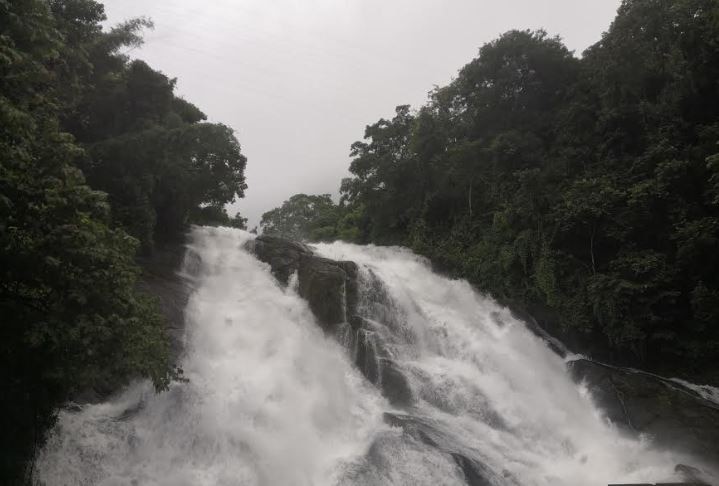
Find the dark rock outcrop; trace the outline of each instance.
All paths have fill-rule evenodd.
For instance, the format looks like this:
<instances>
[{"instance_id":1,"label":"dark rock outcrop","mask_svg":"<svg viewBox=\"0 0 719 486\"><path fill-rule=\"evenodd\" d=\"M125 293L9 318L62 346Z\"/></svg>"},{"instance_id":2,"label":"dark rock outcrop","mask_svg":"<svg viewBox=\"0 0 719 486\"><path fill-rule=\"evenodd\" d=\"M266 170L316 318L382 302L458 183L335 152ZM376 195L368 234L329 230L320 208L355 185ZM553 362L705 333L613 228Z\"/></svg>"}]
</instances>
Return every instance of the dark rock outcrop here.
<instances>
[{"instance_id":1,"label":"dark rock outcrop","mask_svg":"<svg viewBox=\"0 0 719 486\"><path fill-rule=\"evenodd\" d=\"M350 318L349 327L348 331L351 335L345 341L349 349L354 350L355 354L355 364L365 376L370 381L375 384L379 384L381 380L381 360L389 359L390 354L383 341L378 338L373 323L362 317L355 315Z\"/></svg>"},{"instance_id":2,"label":"dark rock outcrop","mask_svg":"<svg viewBox=\"0 0 719 486\"><path fill-rule=\"evenodd\" d=\"M342 333L347 333L346 345L355 351L355 363L368 380L380 388L383 394L395 407L409 407L413 402L413 395L409 381L397 363L391 359L391 354L382 340L378 338L374 324L358 315L358 265L351 261L337 261L317 256L305 245L278 237L262 235L256 238L249 247L260 260L269 264L273 274L281 283L288 285L290 274L298 272L298 292L308 303L319 324L325 332L339 338Z\"/></svg>"},{"instance_id":3,"label":"dark rock outcrop","mask_svg":"<svg viewBox=\"0 0 719 486\"><path fill-rule=\"evenodd\" d=\"M250 242L249 247L260 260L270 265L273 275L283 284L287 285L290 275L299 270L300 258L304 255L312 255L311 250L306 245L279 237L262 235Z\"/></svg>"},{"instance_id":4,"label":"dark rock outcrop","mask_svg":"<svg viewBox=\"0 0 719 486\"><path fill-rule=\"evenodd\" d=\"M685 482L684 485L689 484L697 486L710 486L709 479L702 471L697 468L690 466L682 464L678 464L675 468L675 472L679 473L682 477Z\"/></svg>"},{"instance_id":5,"label":"dark rock outcrop","mask_svg":"<svg viewBox=\"0 0 719 486\"><path fill-rule=\"evenodd\" d=\"M570 371L576 381L582 380L586 382L597 404L603 409L610 420L629 432L650 434L658 446L680 451L685 451L713 465L719 465L719 406L677 383L652 374L634 370L613 367L583 359L569 363Z\"/></svg>"},{"instance_id":6,"label":"dark rock outcrop","mask_svg":"<svg viewBox=\"0 0 719 486\"><path fill-rule=\"evenodd\" d=\"M432 436L437 435L437 431L424 421L414 416L396 413L386 412L383 415L384 422L392 426L402 428L405 433L426 445L436 448L441 448L440 444Z\"/></svg>"},{"instance_id":7,"label":"dark rock outcrop","mask_svg":"<svg viewBox=\"0 0 719 486\"><path fill-rule=\"evenodd\" d=\"M308 301L310 307L318 321L325 331L334 332L338 325L348 321L348 317L354 313L357 300L357 266L354 262L346 261L337 261L305 254L300 256L298 270L299 294Z\"/></svg>"},{"instance_id":8,"label":"dark rock outcrop","mask_svg":"<svg viewBox=\"0 0 719 486\"><path fill-rule=\"evenodd\" d=\"M396 407L408 407L415 401L409 381L398 364L394 361L385 341L380 338L376 327L381 324L376 324L362 317L356 315L350 318L349 330L351 337L347 343L349 348L355 350L355 364L367 379L379 388L384 396Z\"/></svg>"},{"instance_id":9,"label":"dark rock outcrop","mask_svg":"<svg viewBox=\"0 0 719 486\"><path fill-rule=\"evenodd\" d=\"M250 248L261 261L268 263L274 276L286 286L292 273L298 272L299 293L308 303L318 321L325 331L334 332L339 324L347 322L349 317L354 314L357 302L357 264L349 261L335 261L314 255L309 247L303 244L279 237L261 235L250 244Z\"/></svg>"},{"instance_id":10,"label":"dark rock outcrop","mask_svg":"<svg viewBox=\"0 0 719 486\"><path fill-rule=\"evenodd\" d=\"M475 459L471 459L467 453L463 451L461 446L457 444L452 435L441 430L440 424L412 415L393 413L384 413L384 421L391 426L401 428L406 435L423 444L438 450L447 455L453 460L464 477L467 486L488 486L496 484L504 484L508 486L518 486L516 480L508 473L504 471L500 474L494 472L488 467Z\"/></svg>"},{"instance_id":11,"label":"dark rock outcrop","mask_svg":"<svg viewBox=\"0 0 719 486\"><path fill-rule=\"evenodd\" d=\"M455 462L464 474L466 483L469 486L491 486L495 483L488 481L486 469L478 462L474 461L463 455L458 453L452 453L451 455Z\"/></svg>"},{"instance_id":12,"label":"dark rock outcrop","mask_svg":"<svg viewBox=\"0 0 719 486\"><path fill-rule=\"evenodd\" d=\"M408 407L413 403L414 399L411 387L407 378L397 364L391 360L383 360L381 366L381 380L380 385L382 393L390 402L393 405L399 407Z\"/></svg>"},{"instance_id":13,"label":"dark rock outcrop","mask_svg":"<svg viewBox=\"0 0 719 486\"><path fill-rule=\"evenodd\" d=\"M192 289L186 276L181 273L185 259L195 260L199 259L196 253L189 253L184 243L174 243L159 247L150 255L139 258L138 262L143 270L137 285L141 290L154 297L158 300L160 311L166 320L171 341L171 349L173 357L176 361L183 348L182 341L185 327L184 318L184 311Z\"/></svg>"}]
</instances>

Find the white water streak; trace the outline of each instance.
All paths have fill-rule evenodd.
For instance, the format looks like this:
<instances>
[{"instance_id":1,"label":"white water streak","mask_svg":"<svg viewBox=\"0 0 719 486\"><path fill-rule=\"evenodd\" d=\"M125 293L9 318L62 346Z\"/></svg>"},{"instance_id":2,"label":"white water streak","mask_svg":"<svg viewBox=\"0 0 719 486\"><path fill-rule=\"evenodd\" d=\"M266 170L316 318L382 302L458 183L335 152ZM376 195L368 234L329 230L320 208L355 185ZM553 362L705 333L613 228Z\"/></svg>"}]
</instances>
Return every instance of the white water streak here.
<instances>
[{"instance_id":1,"label":"white water streak","mask_svg":"<svg viewBox=\"0 0 719 486\"><path fill-rule=\"evenodd\" d=\"M346 465L364 455L372 436L381 425L382 400L351 366L340 345L322 335L307 306L292 290L282 291L265 266L241 248L250 234L223 228L198 228L193 232L191 249L201 257L200 273L195 277L196 292L191 296L186 312L188 353L181 364L190 383L174 385L169 392L154 396L146 383L133 386L110 403L83 407L81 412L62 412L58 425L38 464L38 478L49 485L299 485L331 485ZM125 411L140 406L139 410L123 419Z\"/></svg>"},{"instance_id":2,"label":"white water streak","mask_svg":"<svg viewBox=\"0 0 719 486\"><path fill-rule=\"evenodd\" d=\"M335 243L317 245L317 251L325 257L354 261L378 276L394 300L406 312L406 327L416 335L415 344L400 361L412 378L413 387L422 397L414 414L436 423L473 457L478 458L499 476L510 477L524 485L605 485L612 482L654 482L676 480L674 465L688 459L681 455L651 450L647 443L624 437L608 423L584 388L570 380L565 361L551 351L543 341L531 333L505 309L492 300L476 292L465 281L448 279L433 273L425 260L404 249Z\"/></svg>"},{"instance_id":3,"label":"white water streak","mask_svg":"<svg viewBox=\"0 0 719 486\"><path fill-rule=\"evenodd\" d=\"M170 391L156 396L147 383L138 383L107 403L61 413L58 424L38 463L38 478L49 485L336 485L464 485L464 475L449 452L477 460L493 476L492 483L546 486L606 485L611 482L656 482L676 479L672 468L685 458L674 453L653 451L646 443L621 436L594 406L586 390L570 381L564 361L495 302L475 292L467 283L438 276L421 259L402 249L353 246L341 243L318 245L318 253L331 258L353 260L379 277L396 306L396 319L410 339L393 349L400 367L407 373L418 401L406 416L430 425L447 450L412 439L399 428L383 425L382 413L391 407L350 364L349 354L336 342L322 335L305 303L295 294L294 285L283 291L265 266L241 248L251 235L237 230L198 228L193 231L191 250L202 259L187 310L187 349L182 364L190 383L173 385Z\"/></svg>"}]
</instances>

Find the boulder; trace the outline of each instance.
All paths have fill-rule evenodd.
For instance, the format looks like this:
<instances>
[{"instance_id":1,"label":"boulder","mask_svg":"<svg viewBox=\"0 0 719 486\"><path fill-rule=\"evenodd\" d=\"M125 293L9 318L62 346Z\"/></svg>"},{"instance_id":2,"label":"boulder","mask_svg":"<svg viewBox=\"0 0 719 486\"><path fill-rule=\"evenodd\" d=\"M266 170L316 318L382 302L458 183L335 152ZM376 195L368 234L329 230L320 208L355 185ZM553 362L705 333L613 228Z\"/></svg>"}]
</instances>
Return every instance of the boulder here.
<instances>
[{"instance_id":1,"label":"boulder","mask_svg":"<svg viewBox=\"0 0 719 486\"><path fill-rule=\"evenodd\" d=\"M350 317L349 322L351 334L351 338L348 344L349 349L354 350L354 356L355 364L368 380L374 384L379 384L380 380L380 368L381 364L380 360L389 358L390 355L384 343L379 337L374 325L368 319L355 315Z\"/></svg>"},{"instance_id":2,"label":"boulder","mask_svg":"<svg viewBox=\"0 0 719 486\"><path fill-rule=\"evenodd\" d=\"M250 243L250 248L261 261L268 263L274 276L286 286L292 273L298 272L299 293L308 303L319 323L325 331L331 332L336 330L337 325L348 321L348 317L354 314L357 304L357 281L358 269L356 263L349 261L336 261L314 255L311 249L306 245L279 237L262 235Z\"/></svg>"},{"instance_id":3,"label":"boulder","mask_svg":"<svg viewBox=\"0 0 719 486\"><path fill-rule=\"evenodd\" d=\"M312 251L306 245L279 237L262 235L250 242L249 247L254 252L258 259L270 265L273 275L284 285L288 284L290 275L299 270L300 258L304 255L311 255Z\"/></svg>"},{"instance_id":4,"label":"boulder","mask_svg":"<svg viewBox=\"0 0 719 486\"><path fill-rule=\"evenodd\" d=\"M381 377L380 386L382 393L389 401L393 405L397 407L408 407L413 404L414 398L409 381L400 368L393 360L387 359L381 359L380 372Z\"/></svg>"},{"instance_id":5,"label":"boulder","mask_svg":"<svg viewBox=\"0 0 719 486\"><path fill-rule=\"evenodd\" d=\"M145 255L137 259L143 271L138 281L139 289L157 299L161 313L166 319L173 360L177 361L183 350L183 346L185 330L185 309L192 289L190 278L199 267L200 261L200 256L190 248L185 246L184 242L177 242L158 246L151 255Z\"/></svg>"},{"instance_id":6,"label":"boulder","mask_svg":"<svg viewBox=\"0 0 719 486\"><path fill-rule=\"evenodd\" d=\"M308 254L302 254L299 259L298 268L299 293L308 303L319 323L326 332L334 332L338 325L348 321L348 316L352 315L356 309L357 295L357 266L354 262L346 261L336 261Z\"/></svg>"},{"instance_id":7,"label":"boulder","mask_svg":"<svg viewBox=\"0 0 719 486\"><path fill-rule=\"evenodd\" d=\"M296 271L298 276L298 294L307 301L317 321L324 331L335 336L339 335L342 325L349 326L352 337L351 349L357 349L356 364L369 381L380 387L383 394L395 407L409 407L413 402L413 396L409 381L397 363L390 359L390 354L381 340L376 338L372 325L357 315L359 297L358 292L358 265L351 261L337 261L317 256L306 245L277 237L263 235L255 239L251 248L260 260L269 264L275 277L286 285L289 280L289 276Z\"/></svg>"},{"instance_id":8,"label":"boulder","mask_svg":"<svg viewBox=\"0 0 719 486\"><path fill-rule=\"evenodd\" d=\"M464 475L467 486L491 486L495 483L489 479L491 476L485 467L480 463L458 453L452 453L451 455L455 462L461 470Z\"/></svg>"},{"instance_id":9,"label":"boulder","mask_svg":"<svg viewBox=\"0 0 719 486\"><path fill-rule=\"evenodd\" d=\"M447 455L454 461L468 486L488 486L499 484L510 486L518 486L518 482L506 471L502 471L501 475L496 473L476 459L471 458L464 450L463 446L456 442L452 434L442 430L440 424L413 415L388 412L383 414L385 422L391 426L401 428L406 435L423 444L438 450Z\"/></svg>"},{"instance_id":10,"label":"boulder","mask_svg":"<svg viewBox=\"0 0 719 486\"><path fill-rule=\"evenodd\" d=\"M357 367L370 382L379 387L383 395L396 407L408 407L414 403L414 396L408 379L399 365L393 360L387 343L376 330L377 325L364 318L356 315L350 318L349 326L353 335L349 348L355 350L354 360Z\"/></svg>"},{"instance_id":11,"label":"boulder","mask_svg":"<svg viewBox=\"0 0 719 486\"><path fill-rule=\"evenodd\" d=\"M696 486L709 486L712 479L704 472L697 468L682 464L675 465L675 472L680 474L685 482L684 484L692 484ZM717 479L715 476L713 479Z\"/></svg>"},{"instance_id":12,"label":"boulder","mask_svg":"<svg viewBox=\"0 0 719 486\"><path fill-rule=\"evenodd\" d=\"M628 432L649 434L658 446L673 450L687 452L715 467L719 465L719 405L670 380L637 370L614 367L583 359L569 363L570 372L576 380L586 382L596 402L605 412L608 419Z\"/></svg>"},{"instance_id":13,"label":"boulder","mask_svg":"<svg viewBox=\"0 0 719 486\"><path fill-rule=\"evenodd\" d=\"M400 428L409 436L428 446L444 451L443 446L439 444L438 437L445 439L445 436L438 431L428 422L418 417L412 415L401 413L385 412L383 415L384 422L392 426Z\"/></svg>"}]
</instances>

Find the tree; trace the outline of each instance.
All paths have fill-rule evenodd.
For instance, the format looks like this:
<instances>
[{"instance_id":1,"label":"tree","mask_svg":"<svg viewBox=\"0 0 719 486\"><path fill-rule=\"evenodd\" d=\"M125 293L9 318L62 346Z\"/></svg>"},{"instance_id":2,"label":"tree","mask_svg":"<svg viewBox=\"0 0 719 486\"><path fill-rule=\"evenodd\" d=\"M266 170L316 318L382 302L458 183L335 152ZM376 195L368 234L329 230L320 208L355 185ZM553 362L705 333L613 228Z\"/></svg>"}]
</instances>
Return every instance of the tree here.
<instances>
[{"instance_id":1,"label":"tree","mask_svg":"<svg viewBox=\"0 0 719 486\"><path fill-rule=\"evenodd\" d=\"M191 223L206 226L227 226L236 228L246 230L247 218L242 217L238 211L231 219L224 206L214 205L207 205L192 210L189 216Z\"/></svg>"},{"instance_id":2,"label":"tree","mask_svg":"<svg viewBox=\"0 0 719 486\"><path fill-rule=\"evenodd\" d=\"M173 239L183 232L190 219L191 213L203 206L221 207L244 195L245 184L244 173L246 158L241 154L239 145L228 127L218 124L196 123L172 128L157 126L137 132L132 132L95 143L90 148L89 166L84 166L92 185L109 193L116 221L144 243L146 250L151 250L155 240Z\"/></svg>"},{"instance_id":3,"label":"tree","mask_svg":"<svg viewBox=\"0 0 719 486\"><path fill-rule=\"evenodd\" d=\"M147 377L161 390L181 374L171 363L164 323L152 298L138 292L136 254L141 245L148 252L156 241L175 237L184 230L192 215L208 208L229 224L243 225L243 218L229 219L223 205L243 195L245 159L231 129L223 125L207 123L200 109L173 94L175 82L141 62L130 62L120 50L141 43L140 30L151 25L145 18L132 20L106 31L100 25L105 19L102 5L92 0L22 0L0 3L0 189L0 349L0 427L4 432L0 442L0 477L11 483L27 481L29 461L53 421L59 405L87 388L103 391L115 389L131 378Z\"/></svg>"},{"instance_id":4,"label":"tree","mask_svg":"<svg viewBox=\"0 0 719 486\"><path fill-rule=\"evenodd\" d=\"M136 46L142 42L141 29L153 26L147 19L133 19L104 32L99 24L104 18L102 6L90 0L56 1L52 3L55 20L64 38L61 70L64 86L60 98L65 107L60 118L63 128L74 135L86 151L86 156L78 163L92 187L108 193L114 222L141 241L143 251L150 252L155 243L178 239L185 231L192 212L204 206L222 206L244 196L246 159L232 130L225 125L205 122L206 117L198 108L174 94L176 81L153 69L143 61L130 61L121 51L123 47Z\"/></svg>"},{"instance_id":5,"label":"tree","mask_svg":"<svg viewBox=\"0 0 719 486\"><path fill-rule=\"evenodd\" d=\"M541 31L510 31L479 49L479 56L466 65L453 82L432 92L427 104L414 112L407 106L397 106L396 117L367 126L364 140L352 144L351 178L342 181L340 193L357 239L382 244L404 244L431 258L437 265L466 278L502 300L553 315L552 321L586 342L603 336L605 355L659 370L668 363L701 371L719 355L716 302L719 291L719 258L715 250L719 235L717 156L719 101L719 4L710 0L625 0L607 34L579 60L558 40Z\"/></svg>"},{"instance_id":6,"label":"tree","mask_svg":"<svg viewBox=\"0 0 719 486\"><path fill-rule=\"evenodd\" d=\"M0 421L4 433L0 443L0 477L19 482L26 474L26 461L53 421L56 408L75 393L89 387L106 387L108 383L118 384L136 375L151 378L159 390L178 374L171 366L163 321L148 298L137 293L135 282L139 271L133 260L138 241L110 225L109 208L105 195L88 187L81 172L74 165L86 154L60 126L58 116L63 100L63 72L53 70L71 32L58 30L58 23L44 1L25 0L0 4L0 22L5 28L0 40L0 229L0 313L3 317L0 344L0 379L3 384ZM85 15L85 7L98 6L94 3L76 2L78 15Z\"/></svg>"},{"instance_id":7,"label":"tree","mask_svg":"<svg viewBox=\"0 0 719 486\"><path fill-rule=\"evenodd\" d=\"M326 240L335 238L335 228L339 213L329 194L317 195L296 194L286 201L279 207L263 214L260 225L263 234L276 235L298 240Z\"/></svg>"}]
</instances>

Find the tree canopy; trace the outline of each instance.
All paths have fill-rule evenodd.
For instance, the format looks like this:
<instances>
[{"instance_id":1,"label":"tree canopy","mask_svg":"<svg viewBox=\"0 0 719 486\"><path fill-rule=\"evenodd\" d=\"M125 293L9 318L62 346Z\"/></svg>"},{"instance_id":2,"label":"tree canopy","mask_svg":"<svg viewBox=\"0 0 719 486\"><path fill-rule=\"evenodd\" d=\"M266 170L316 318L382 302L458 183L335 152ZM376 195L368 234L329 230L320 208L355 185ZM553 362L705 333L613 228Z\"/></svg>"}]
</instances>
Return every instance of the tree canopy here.
<instances>
[{"instance_id":1,"label":"tree canopy","mask_svg":"<svg viewBox=\"0 0 719 486\"><path fill-rule=\"evenodd\" d=\"M198 213L205 212L205 222L224 215L224 204L243 196L245 159L231 129L223 125L208 123L198 108L173 94L175 82L140 61L130 61L121 50L141 43L140 30L152 24L140 18L104 31L100 23L105 20L102 5L91 0L19 0L0 3L0 232L0 380L3 386L0 401L0 476L10 484L28 480L28 461L54 419L57 407L83 389L117 386L134 377L148 377L159 391L180 375L171 362L164 321L151 298L139 292L136 284L140 270L134 261L138 247L151 252L155 242L177 237Z\"/></svg>"},{"instance_id":2,"label":"tree canopy","mask_svg":"<svg viewBox=\"0 0 719 486\"><path fill-rule=\"evenodd\" d=\"M567 332L585 343L603 340L614 358L656 369L681 367L702 372L719 358L719 88L719 4L712 0L625 0L605 36L577 59L559 39L541 31L510 31L480 49L478 57L462 68L454 82L434 90L425 105L416 110L400 105L391 119L382 119L366 128L364 139L351 145L351 177L343 181L335 221L350 213L353 241L405 245L430 258L437 265L467 279L504 301L550 316ZM301 226L311 225L303 215ZM283 220L283 228L296 223ZM278 209L269 215L286 214Z\"/></svg>"},{"instance_id":3,"label":"tree canopy","mask_svg":"<svg viewBox=\"0 0 719 486\"><path fill-rule=\"evenodd\" d=\"M279 207L263 214L260 225L264 234L277 235L299 240L323 240L334 236L335 212L335 206L329 194L317 195L296 194L286 201Z\"/></svg>"}]
</instances>

